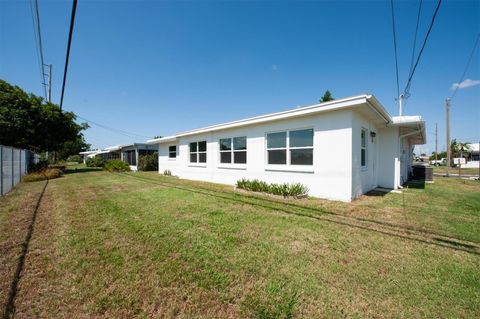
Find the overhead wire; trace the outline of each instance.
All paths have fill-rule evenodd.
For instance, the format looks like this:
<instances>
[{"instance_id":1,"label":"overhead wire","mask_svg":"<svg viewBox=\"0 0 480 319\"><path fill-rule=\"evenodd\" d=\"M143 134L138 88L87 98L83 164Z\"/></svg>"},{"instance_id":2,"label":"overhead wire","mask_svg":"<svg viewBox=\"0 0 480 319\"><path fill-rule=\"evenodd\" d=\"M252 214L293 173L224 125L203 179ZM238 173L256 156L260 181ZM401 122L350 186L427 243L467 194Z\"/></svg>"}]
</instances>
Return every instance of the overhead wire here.
<instances>
[{"instance_id":1,"label":"overhead wire","mask_svg":"<svg viewBox=\"0 0 480 319\"><path fill-rule=\"evenodd\" d=\"M41 81L41 84L43 88L45 99L47 99L47 93L45 85L44 61L43 56L43 47L41 37L41 31L39 31L40 22L39 21L39 17L38 2L34 1L35 0L30 0L29 5L30 3L30 8L31 12L32 20L33 31L35 44L35 48Z\"/></svg>"},{"instance_id":2,"label":"overhead wire","mask_svg":"<svg viewBox=\"0 0 480 319\"><path fill-rule=\"evenodd\" d=\"M89 123L97 126L109 131L122 135L132 138L151 138L151 137L126 131L119 129L113 128L88 119L79 115L75 113L76 117Z\"/></svg>"},{"instance_id":3,"label":"overhead wire","mask_svg":"<svg viewBox=\"0 0 480 319\"><path fill-rule=\"evenodd\" d=\"M415 52L417 39L419 24L420 19L421 11L423 0L419 0L419 5L417 17L417 21L416 25L414 38L413 42L411 60L409 74L412 72L412 68L413 68Z\"/></svg>"},{"instance_id":4,"label":"overhead wire","mask_svg":"<svg viewBox=\"0 0 480 319\"><path fill-rule=\"evenodd\" d=\"M408 79L407 83L404 90L404 95L407 99L408 98L413 76L414 75L425 47L434 24L440 7L442 2L442 0L438 0L438 2L430 23L429 27L420 50L413 68L410 73Z\"/></svg>"},{"instance_id":5,"label":"overhead wire","mask_svg":"<svg viewBox=\"0 0 480 319\"><path fill-rule=\"evenodd\" d=\"M480 39L480 32L477 36L476 40L471 52L470 56L468 60L465 68L459 80L455 89L450 98L450 101L455 96L458 90L460 85L464 80L464 78L471 62L473 58L475 52Z\"/></svg>"},{"instance_id":6,"label":"overhead wire","mask_svg":"<svg viewBox=\"0 0 480 319\"><path fill-rule=\"evenodd\" d=\"M41 30L40 15L39 13L38 0L35 0L35 7L37 27L38 36L40 53L41 64L42 76L42 84L44 89L45 97L46 98L47 98L47 94L45 78L45 70L44 66L45 66L44 60L42 35Z\"/></svg>"},{"instance_id":7,"label":"overhead wire","mask_svg":"<svg viewBox=\"0 0 480 319\"><path fill-rule=\"evenodd\" d=\"M63 81L61 94L60 105L60 109L62 109L63 105L64 94L66 82L68 67L70 51L72 37L74 25L76 9L77 5L77 0L73 0L71 17L70 24L69 34L67 48L66 59L65 64Z\"/></svg>"},{"instance_id":8,"label":"overhead wire","mask_svg":"<svg viewBox=\"0 0 480 319\"><path fill-rule=\"evenodd\" d=\"M397 99L400 95L399 82L398 61L397 45L396 38L395 17L394 11L394 7L393 0L390 0L391 8L392 23L393 35L394 48L395 58L396 77L397 93Z\"/></svg>"}]
</instances>

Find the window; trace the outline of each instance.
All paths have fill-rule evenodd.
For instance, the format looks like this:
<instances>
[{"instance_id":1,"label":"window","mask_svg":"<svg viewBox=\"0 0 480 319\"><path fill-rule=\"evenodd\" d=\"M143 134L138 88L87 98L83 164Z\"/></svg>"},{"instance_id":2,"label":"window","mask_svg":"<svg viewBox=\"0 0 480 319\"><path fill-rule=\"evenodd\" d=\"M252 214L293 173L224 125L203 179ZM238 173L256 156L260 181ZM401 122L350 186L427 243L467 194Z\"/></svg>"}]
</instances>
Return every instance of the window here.
<instances>
[{"instance_id":1,"label":"window","mask_svg":"<svg viewBox=\"0 0 480 319\"><path fill-rule=\"evenodd\" d=\"M363 167L367 167L367 131L366 129L362 129L361 132L361 166Z\"/></svg>"},{"instance_id":2,"label":"window","mask_svg":"<svg viewBox=\"0 0 480 319\"><path fill-rule=\"evenodd\" d=\"M246 138L245 136L239 137L220 139L219 143L220 147L220 163L225 164L229 164L233 163L238 164L246 164L247 158L247 151Z\"/></svg>"},{"instance_id":3,"label":"window","mask_svg":"<svg viewBox=\"0 0 480 319\"><path fill-rule=\"evenodd\" d=\"M290 165L313 165L313 129L307 129L303 130L290 131L289 137L290 157Z\"/></svg>"},{"instance_id":4,"label":"window","mask_svg":"<svg viewBox=\"0 0 480 319\"><path fill-rule=\"evenodd\" d=\"M190 151L190 162L193 163L206 163L207 158L206 149L206 141L201 141L199 142L194 142L190 143L189 147Z\"/></svg>"},{"instance_id":5,"label":"window","mask_svg":"<svg viewBox=\"0 0 480 319\"><path fill-rule=\"evenodd\" d=\"M171 146L169 146L169 158L176 158L177 154L177 146L175 145Z\"/></svg>"},{"instance_id":6,"label":"window","mask_svg":"<svg viewBox=\"0 0 480 319\"><path fill-rule=\"evenodd\" d=\"M267 144L268 164L286 164L287 162L286 156L287 152L287 146L286 142L287 138L287 132L278 132L274 133L267 133Z\"/></svg>"},{"instance_id":7,"label":"window","mask_svg":"<svg viewBox=\"0 0 480 319\"><path fill-rule=\"evenodd\" d=\"M289 165L313 165L313 129L304 129L302 130L296 130L280 132L270 133L267 134L267 164L280 164L287 165L287 161Z\"/></svg>"}]
</instances>

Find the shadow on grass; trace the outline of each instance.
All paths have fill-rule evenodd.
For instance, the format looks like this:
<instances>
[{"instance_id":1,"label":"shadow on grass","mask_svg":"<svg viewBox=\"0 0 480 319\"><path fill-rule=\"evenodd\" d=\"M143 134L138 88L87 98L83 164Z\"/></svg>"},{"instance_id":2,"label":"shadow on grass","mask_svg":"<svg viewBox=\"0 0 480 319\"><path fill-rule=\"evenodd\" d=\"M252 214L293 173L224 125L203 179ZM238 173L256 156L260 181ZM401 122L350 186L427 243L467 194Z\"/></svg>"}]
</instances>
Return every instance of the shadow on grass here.
<instances>
[{"instance_id":1,"label":"shadow on grass","mask_svg":"<svg viewBox=\"0 0 480 319\"><path fill-rule=\"evenodd\" d=\"M429 244L473 254L480 255L479 248L474 242L462 243L461 241L467 242L467 241L445 235L389 223L379 221L347 216L311 207L307 207L296 204L276 201L270 199L222 191L212 190L201 188L193 189L166 182L159 182L148 178L126 174L120 174L143 182L161 186L175 188L181 190L213 197L264 208L270 210L313 219L330 222L337 224L361 229L399 238L410 240L426 244ZM321 213L323 215L314 215L286 209L286 207L294 207L306 211ZM253 202L245 199L252 199L261 201L264 203ZM264 204L266 202L272 204L280 204L282 207ZM376 226L383 229L373 228Z\"/></svg>"},{"instance_id":2,"label":"shadow on grass","mask_svg":"<svg viewBox=\"0 0 480 319\"><path fill-rule=\"evenodd\" d=\"M388 192L386 191L384 192L380 191L372 190L363 195L367 197L382 197L388 194Z\"/></svg>"},{"instance_id":3,"label":"shadow on grass","mask_svg":"<svg viewBox=\"0 0 480 319\"><path fill-rule=\"evenodd\" d=\"M414 180L407 182L405 185L406 187L414 189L425 189L425 180Z\"/></svg>"},{"instance_id":4,"label":"shadow on grass","mask_svg":"<svg viewBox=\"0 0 480 319\"><path fill-rule=\"evenodd\" d=\"M65 170L65 174L82 173L95 172L102 171L102 168L68 168Z\"/></svg>"},{"instance_id":5,"label":"shadow on grass","mask_svg":"<svg viewBox=\"0 0 480 319\"><path fill-rule=\"evenodd\" d=\"M28 227L26 236L24 241L21 245L22 249L18 261L15 273L11 283L5 308L3 313L2 318L5 319L13 318L15 313L15 298L17 294L18 290L18 284L21 278L21 275L24 268L26 255L27 255L30 242L32 236L37 215L40 205L42 199L46 190L49 180L46 180L45 184L40 194L33 212L31 221Z\"/></svg>"}]
</instances>

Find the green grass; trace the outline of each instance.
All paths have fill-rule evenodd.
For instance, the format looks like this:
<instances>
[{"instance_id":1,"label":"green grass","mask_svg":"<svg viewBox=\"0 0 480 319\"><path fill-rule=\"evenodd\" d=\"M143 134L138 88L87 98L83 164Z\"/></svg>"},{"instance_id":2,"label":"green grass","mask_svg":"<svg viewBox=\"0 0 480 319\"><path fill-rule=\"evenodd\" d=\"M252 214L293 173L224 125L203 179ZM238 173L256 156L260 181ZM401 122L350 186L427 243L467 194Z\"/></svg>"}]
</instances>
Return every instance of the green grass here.
<instances>
[{"instance_id":1,"label":"green grass","mask_svg":"<svg viewBox=\"0 0 480 319\"><path fill-rule=\"evenodd\" d=\"M50 181L40 207L16 301L17 317L69 317L145 318L162 317L197 318L292 318L371 317L412 318L429 317L458 318L479 317L480 311L480 258L477 247L464 251L452 245L443 246L435 242L435 232L461 239L468 239L471 245L479 242L480 184L473 181L439 180L423 189L407 189L404 195L368 196L350 204L313 199L287 200L235 193L227 186L181 180L152 173L115 174L99 171L80 171ZM22 206L20 198L40 191L43 182L20 185L13 195L0 199L0 223L7 224L16 208ZM413 202L403 210L403 196ZM395 224L399 230L393 234L389 224ZM435 210L428 209L424 201L429 201Z\"/></svg>"},{"instance_id":2,"label":"green grass","mask_svg":"<svg viewBox=\"0 0 480 319\"><path fill-rule=\"evenodd\" d=\"M476 175L480 174L479 173L479 169L477 168L461 168L461 174ZM439 174L446 174L446 167L444 166L434 166L433 169L434 173ZM450 173L453 174L457 174L460 172L459 171L458 167L454 167L450 168Z\"/></svg>"}]
</instances>

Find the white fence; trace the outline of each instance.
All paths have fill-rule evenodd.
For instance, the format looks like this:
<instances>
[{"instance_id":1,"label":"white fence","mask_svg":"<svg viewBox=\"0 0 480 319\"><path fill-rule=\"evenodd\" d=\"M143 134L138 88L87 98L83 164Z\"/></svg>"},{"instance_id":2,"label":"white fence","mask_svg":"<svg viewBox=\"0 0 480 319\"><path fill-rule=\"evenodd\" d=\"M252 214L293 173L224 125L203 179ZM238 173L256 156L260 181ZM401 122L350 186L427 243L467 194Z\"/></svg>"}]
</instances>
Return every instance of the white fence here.
<instances>
[{"instance_id":1,"label":"white fence","mask_svg":"<svg viewBox=\"0 0 480 319\"><path fill-rule=\"evenodd\" d=\"M38 163L39 159L39 155L27 150L4 146L0 145L0 161L1 165L0 170L0 195L4 195L11 191L15 185L17 185L21 180L22 176L28 172L29 165L33 163Z\"/></svg>"}]
</instances>

